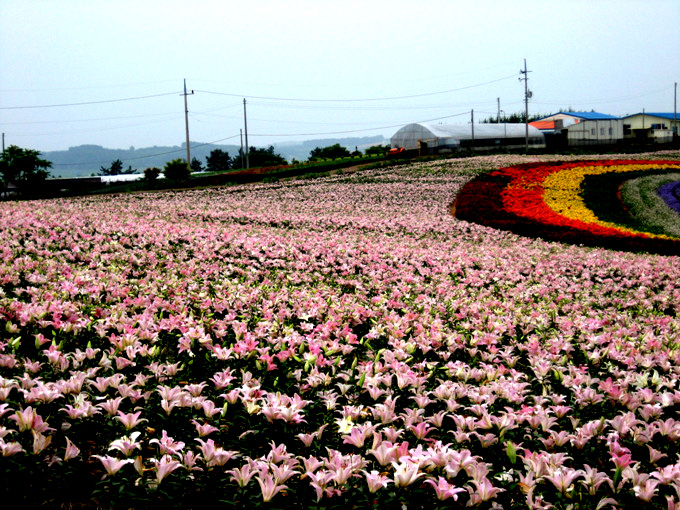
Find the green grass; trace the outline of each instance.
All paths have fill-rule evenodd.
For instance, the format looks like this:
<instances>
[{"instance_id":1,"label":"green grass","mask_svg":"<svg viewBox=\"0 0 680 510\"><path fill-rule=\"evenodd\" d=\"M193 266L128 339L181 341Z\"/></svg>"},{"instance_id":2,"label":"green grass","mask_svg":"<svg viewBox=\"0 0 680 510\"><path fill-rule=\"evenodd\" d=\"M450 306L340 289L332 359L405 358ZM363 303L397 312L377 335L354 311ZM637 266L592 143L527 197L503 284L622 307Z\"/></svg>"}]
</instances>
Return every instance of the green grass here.
<instances>
[{"instance_id":1,"label":"green grass","mask_svg":"<svg viewBox=\"0 0 680 510\"><path fill-rule=\"evenodd\" d=\"M669 235L680 237L680 216L668 207L663 200L657 193L658 188L670 182L680 181L680 173L663 173L634 179L625 182L621 189L622 197L632 214L649 227L656 227L661 229Z\"/></svg>"}]
</instances>

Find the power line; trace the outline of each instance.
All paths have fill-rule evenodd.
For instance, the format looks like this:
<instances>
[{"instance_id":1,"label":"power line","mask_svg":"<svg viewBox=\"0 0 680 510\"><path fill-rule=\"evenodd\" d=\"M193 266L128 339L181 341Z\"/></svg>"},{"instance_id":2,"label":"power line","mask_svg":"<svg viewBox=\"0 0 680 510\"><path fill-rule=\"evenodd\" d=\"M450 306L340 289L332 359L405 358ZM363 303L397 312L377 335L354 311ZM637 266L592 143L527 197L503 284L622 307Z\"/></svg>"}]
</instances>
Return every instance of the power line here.
<instances>
[{"instance_id":1,"label":"power line","mask_svg":"<svg viewBox=\"0 0 680 510\"><path fill-rule=\"evenodd\" d=\"M123 88L127 87L143 85L151 85L164 84L177 81L173 79L171 80L149 81L145 82L110 84L96 86L70 87L40 88L12 89L0 89L0 92L39 92L62 91L88 90L99 89Z\"/></svg>"},{"instance_id":2,"label":"power line","mask_svg":"<svg viewBox=\"0 0 680 510\"><path fill-rule=\"evenodd\" d=\"M508 76L485 82L467 86L441 91L401 96L370 98L342 99L315 99L293 98L258 96L250 96L242 94L227 93L221 92L201 90L196 90L196 92L233 97L244 97L252 99L298 102L364 102L407 99L431 96L449 93L478 87L494 83L516 77L516 73Z\"/></svg>"},{"instance_id":3,"label":"power line","mask_svg":"<svg viewBox=\"0 0 680 510\"><path fill-rule=\"evenodd\" d=\"M251 134L251 136L261 136L259 137L267 136L276 137L299 136L316 136L321 135L344 134L360 132L371 131L394 128L403 126L403 122L399 124L370 128L366 128L351 130L325 132L307 133L283 134ZM442 117L419 121L418 123L424 123L437 121L460 116L467 115L469 111L464 112Z\"/></svg>"},{"instance_id":4,"label":"power line","mask_svg":"<svg viewBox=\"0 0 680 510\"><path fill-rule=\"evenodd\" d=\"M440 91L401 96L370 98L344 99L316 99L294 98L271 97L265 96L250 96L242 94L238 94L201 90L196 90L196 92L233 97L244 97L253 99L283 101L298 102L364 102L407 99L444 94L478 87L498 82L514 77L516 75L510 75L497 79L457 88ZM39 105L5 106L0 107L0 110L32 109L77 106L119 102L137 100L174 95L176 92L168 92L159 94L93 101L70 103L66 103Z\"/></svg>"},{"instance_id":5,"label":"power line","mask_svg":"<svg viewBox=\"0 0 680 510\"><path fill-rule=\"evenodd\" d=\"M16 106L0 107L0 110L36 109L41 108L66 107L71 106L76 106L98 104L119 102L137 100L153 98L178 94L175 92L171 92L167 93L150 95L115 99L93 101L74 103L53 104L45 105L36 105Z\"/></svg>"},{"instance_id":6,"label":"power line","mask_svg":"<svg viewBox=\"0 0 680 510\"><path fill-rule=\"evenodd\" d=\"M63 124L83 122L95 122L109 120L120 120L138 118L170 116L176 117L176 112L166 112L168 113L147 114L122 116L108 117L81 119L53 120L45 121L32 121L10 122L0 122L0 125L24 125L47 124Z\"/></svg>"},{"instance_id":7,"label":"power line","mask_svg":"<svg viewBox=\"0 0 680 510\"><path fill-rule=\"evenodd\" d=\"M659 94L664 92L668 92L671 88L670 85L662 88L645 92L639 94L606 99L588 100L577 101L563 100L560 101L552 99L540 102L535 102L535 104L549 105L553 106L558 105L576 105L580 104L587 105L592 105L607 104L621 102Z\"/></svg>"},{"instance_id":8,"label":"power line","mask_svg":"<svg viewBox=\"0 0 680 510\"><path fill-rule=\"evenodd\" d=\"M132 128L154 124L163 123L176 120L182 117L178 113L172 117L153 120L145 122L112 126L103 127L99 127L95 129L82 127L82 129L70 130L66 132L62 131L51 132L31 133L32 134L18 133L14 134L14 136L22 137L45 136L55 136L57 135L87 133L112 131Z\"/></svg>"}]
</instances>

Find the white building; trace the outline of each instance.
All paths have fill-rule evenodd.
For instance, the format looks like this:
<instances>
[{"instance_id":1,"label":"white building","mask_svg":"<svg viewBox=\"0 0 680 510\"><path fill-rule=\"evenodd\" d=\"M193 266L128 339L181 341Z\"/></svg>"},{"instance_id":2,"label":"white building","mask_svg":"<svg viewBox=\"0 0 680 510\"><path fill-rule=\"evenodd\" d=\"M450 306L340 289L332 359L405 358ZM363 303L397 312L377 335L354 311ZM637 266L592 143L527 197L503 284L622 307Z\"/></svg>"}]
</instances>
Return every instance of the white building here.
<instances>
[{"instance_id":1,"label":"white building","mask_svg":"<svg viewBox=\"0 0 680 510\"><path fill-rule=\"evenodd\" d=\"M467 148L483 149L496 148L523 148L526 144L526 124L462 124L458 125L423 123L413 123L400 128L391 138L391 147L395 148L402 147L408 150L419 150L423 153L444 153ZM530 147L545 147L545 142L543 134L533 126L528 126L528 142Z\"/></svg>"}]
</instances>

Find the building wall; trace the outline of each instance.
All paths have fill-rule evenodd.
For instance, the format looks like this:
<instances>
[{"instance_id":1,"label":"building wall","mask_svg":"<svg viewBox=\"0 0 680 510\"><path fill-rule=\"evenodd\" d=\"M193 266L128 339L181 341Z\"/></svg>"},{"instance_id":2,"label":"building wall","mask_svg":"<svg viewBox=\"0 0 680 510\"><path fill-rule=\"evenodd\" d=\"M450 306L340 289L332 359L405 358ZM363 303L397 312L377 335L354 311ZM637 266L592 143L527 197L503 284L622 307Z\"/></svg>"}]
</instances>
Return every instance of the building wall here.
<instances>
[{"instance_id":1,"label":"building wall","mask_svg":"<svg viewBox=\"0 0 680 510\"><path fill-rule=\"evenodd\" d=\"M578 123L567 127L567 138L569 145L590 144L613 144L623 139L623 121L620 119L607 119L605 120L582 120Z\"/></svg>"}]
</instances>

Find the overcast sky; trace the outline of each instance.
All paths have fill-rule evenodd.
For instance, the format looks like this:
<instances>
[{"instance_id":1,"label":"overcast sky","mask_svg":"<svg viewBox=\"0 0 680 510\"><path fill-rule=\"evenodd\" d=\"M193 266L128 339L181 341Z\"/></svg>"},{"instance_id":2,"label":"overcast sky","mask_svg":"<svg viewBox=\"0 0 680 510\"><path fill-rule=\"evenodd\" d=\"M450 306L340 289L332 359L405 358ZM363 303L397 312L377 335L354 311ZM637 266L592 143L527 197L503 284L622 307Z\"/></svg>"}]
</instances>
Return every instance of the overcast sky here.
<instances>
[{"instance_id":1,"label":"overcast sky","mask_svg":"<svg viewBox=\"0 0 680 510\"><path fill-rule=\"evenodd\" d=\"M449 123L468 123L473 109L476 121L497 115L497 97L504 113L523 112L524 84L517 79L526 57L531 92L530 113L550 114L565 108L621 115L674 110L674 83L680 81L680 0L468 0L402 1L250 0L246 1L162 0L0 0L0 127L6 143L48 152L88 143L113 148L179 145L185 141L183 79L187 79L190 137L193 142L239 143L239 132L244 128L243 102L246 98L249 145L259 147L281 142L330 137L390 135L406 123L437 119Z\"/></svg>"}]
</instances>

